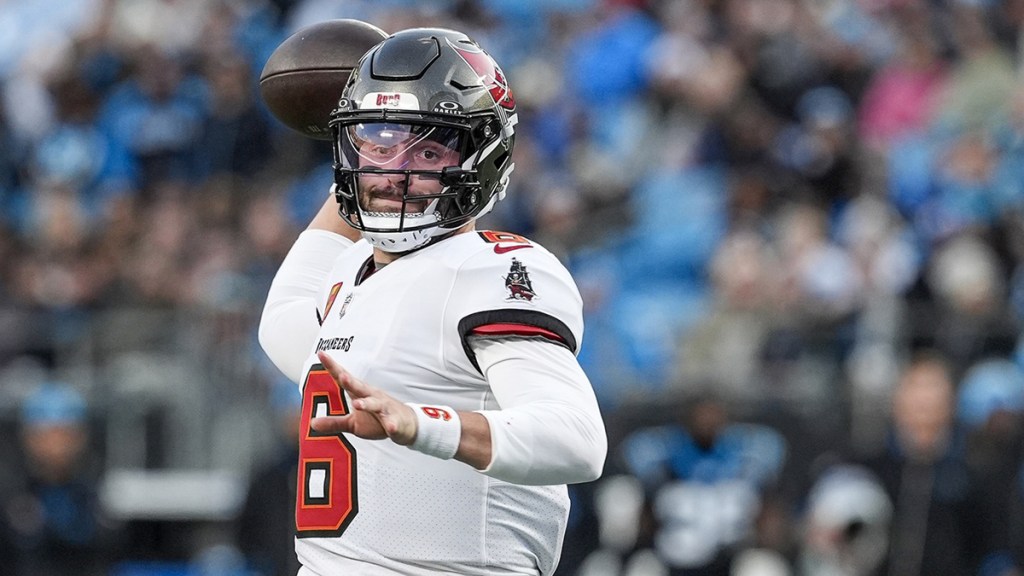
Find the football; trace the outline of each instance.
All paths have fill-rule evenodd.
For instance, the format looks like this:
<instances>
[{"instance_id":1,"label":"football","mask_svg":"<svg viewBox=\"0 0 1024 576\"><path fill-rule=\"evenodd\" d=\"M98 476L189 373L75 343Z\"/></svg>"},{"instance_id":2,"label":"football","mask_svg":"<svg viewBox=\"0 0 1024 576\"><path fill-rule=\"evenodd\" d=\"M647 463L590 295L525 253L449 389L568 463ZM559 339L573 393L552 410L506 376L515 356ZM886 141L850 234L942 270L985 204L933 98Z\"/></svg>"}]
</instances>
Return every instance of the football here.
<instances>
[{"instance_id":1,"label":"football","mask_svg":"<svg viewBox=\"0 0 1024 576\"><path fill-rule=\"evenodd\" d=\"M328 124L330 113L335 107L352 71L366 52L387 37L386 33L369 23L352 19L336 19L304 27L287 38L273 52L263 68L259 82L261 97L273 115L284 124L310 138L321 140L331 140Z\"/></svg>"}]
</instances>

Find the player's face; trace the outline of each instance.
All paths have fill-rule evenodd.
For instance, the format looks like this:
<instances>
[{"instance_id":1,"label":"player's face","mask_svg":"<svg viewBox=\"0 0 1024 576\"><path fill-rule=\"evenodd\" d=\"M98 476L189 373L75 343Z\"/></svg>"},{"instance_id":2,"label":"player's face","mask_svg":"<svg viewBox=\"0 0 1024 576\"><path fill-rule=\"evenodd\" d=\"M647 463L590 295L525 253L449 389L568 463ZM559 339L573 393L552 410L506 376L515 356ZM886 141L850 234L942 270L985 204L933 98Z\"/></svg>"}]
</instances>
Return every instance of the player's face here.
<instances>
[{"instance_id":1,"label":"player's face","mask_svg":"<svg viewBox=\"0 0 1024 576\"><path fill-rule=\"evenodd\" d=\"M397 213L403 209L403 196L407 194L409 198L440 193L442 186L436 174L417 174L420 170L438 173L445 167L459 165L458 131L442 128L380 123L369 123L353 126L350 130L350 137L359 158L360 168L380 170L380 174L362 173L358 175L360 207L369 212L382 213ZM430 200L405 201L405 214L423 213Z\"/></svg>"}]
</instances>

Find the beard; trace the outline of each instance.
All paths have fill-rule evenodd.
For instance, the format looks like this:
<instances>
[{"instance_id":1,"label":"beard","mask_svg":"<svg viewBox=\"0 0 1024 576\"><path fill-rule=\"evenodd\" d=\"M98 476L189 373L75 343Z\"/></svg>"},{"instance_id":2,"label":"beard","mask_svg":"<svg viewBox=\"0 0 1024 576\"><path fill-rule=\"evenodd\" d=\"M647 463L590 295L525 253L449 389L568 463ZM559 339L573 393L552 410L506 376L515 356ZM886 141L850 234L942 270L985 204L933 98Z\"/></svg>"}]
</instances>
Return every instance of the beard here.
<instances>
[{"instance_id":1,"label":"beard","mask_svg":"<svg viewBox=\"0 0 1024 576\"><path fill-rule=\"evenodd\" d=\"M400 214L404 210L406 215L422 214L427 206L428 200L411 200L416 195L415 190L410 190L410 198L405 201L403 207L403 190L399 187L392 184L370 184L364 183L360 186L359 203L364 211L377 214Z\"/></svg>"}]
</instances>

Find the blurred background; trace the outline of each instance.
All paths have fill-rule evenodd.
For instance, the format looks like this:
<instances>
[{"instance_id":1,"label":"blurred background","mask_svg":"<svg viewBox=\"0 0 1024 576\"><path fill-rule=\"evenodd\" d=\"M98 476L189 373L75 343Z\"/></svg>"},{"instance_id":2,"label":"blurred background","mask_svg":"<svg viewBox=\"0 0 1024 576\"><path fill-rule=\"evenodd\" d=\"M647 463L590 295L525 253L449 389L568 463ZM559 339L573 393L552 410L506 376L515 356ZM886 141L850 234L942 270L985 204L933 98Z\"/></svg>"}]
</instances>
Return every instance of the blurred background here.
<instances>
[{"instance_id":1,"label":"blurred background","mask_svg":"<svg viewBox=\"0 0 1024 576\"><path fill-rule=\"evenodd\" d=\"M482 225L527 235L560 255L585 296L587 331L580 356L600 399L612 444L604 477L570 489L574 504L559 576L1020 575L1024 560L1024 339L1024 83L1021 0L0 0L0 573L19 575L294 575L291 533L298 392L267 360L256 343L256 324L275 268L325 197L331 182L329 145L300 138L268 116L255 83L270 52L297 28L331 18L361 18L389 31L428 24L457 28L476 38L503 66L517 95L520 115L512 193Z\"/></svg>"}]
</instances>

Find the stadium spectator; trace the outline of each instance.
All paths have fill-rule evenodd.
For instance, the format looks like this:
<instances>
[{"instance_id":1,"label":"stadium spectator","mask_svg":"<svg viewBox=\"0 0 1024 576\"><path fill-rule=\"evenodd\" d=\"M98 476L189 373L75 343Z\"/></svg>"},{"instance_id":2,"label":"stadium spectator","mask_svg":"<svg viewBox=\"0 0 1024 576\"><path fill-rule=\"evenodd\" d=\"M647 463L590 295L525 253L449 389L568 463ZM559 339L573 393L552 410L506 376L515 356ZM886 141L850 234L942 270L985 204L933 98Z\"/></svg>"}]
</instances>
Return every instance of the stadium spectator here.
<instances>
[{"instance_id":1,"label":"stadium spectator","mask_svg":"<svg viewBox=\"0 0 1024 576\"><path fill-rule=\"evenodd\" d=\"M964 376L958 390L957 416L965 428L967 444L967 461L975 494L981 508L981 563L978 574L1014 574L1010 567L1015 567L1018 574L1024 567L1022 532L1023 525L1019 519L1024 491L1021 484L1024 458L1024 372L1014 363L1004 359L990 358L972 365Z\"/></svg>"},{"instance_id":2,"label":"stadium spectator","mask_svg":"<svg viewBox=\"0 0 1024 576\"><path fill-rule=\"evenodd\" d=\"M247 496L237 521L236 543L254 572L263 576L295 576L300 566L295 554L292 538L294 531L296 480L298 472L298 456L301 395L295 390L293 382L279 379L272 387L270 393L279 443L274 455L270 457L253 473L248 487Z\"/></svg>"},{"instance_id":3,"label":"stadium spectator","mask_svg":"<svg viewBox=\"0 0 1024 576\"><path fill-rule=\"evenodd\" d=\"M954 422L955 396L953 375L947 361L941 356L922 352L910 362L901 375L892 399L891 428L888 441L880 452L864 459L864 464L878 477L894 507L887 556L880 574L898 574L912 576L937 574L964 575L974 574L978 564L983 534L979 507L972 496L963 435Z\"/></svg>"},{"instance_id":4,"label":"stadium spectator","mask_svg":"<svg viewBox=\"0 0 1024 576\"><path fill-rule=\"evenodd\" d=\"M864 576L876 573L886 555L893 509L891 500L877 479L867 470L858 466L841 464L829 467L813 484L808 495L804 517L799 531L801 535L797 563L797 573L809 575Z\"/></svg>"},{"instance_id":5,"label":"stadium spectator","mask_svg":"<svg viewBox=\"0 0 1024 576\"><path fill-rule=\"evenodd\" d=\"M21 443L24 459L24 475L18 475L18 469L4 468L4 485L0 487L0 506L10 533L15 561L4 568L19 576L37 574L99 576L107 573L115 556L115 532L101 510L97 495L97 471L88 448L90 440L87 406L83 397L70 385L48 381L36 388L24 401L21 411Z\"/></svg>"},{"instance_id":6,"label":"stadium spectator","mask_svg":"<svg viewBox=\"0 0 1024 576\"><path fill-rule=\"evenodd\" d=\"M621 451L629 472L639 479L646 496L645 511L639 522L648 529L638 537L638 546L650 545L672 576L730 574L735 554L750 546L759 544L756 528L765 505L771 498L785 464L787 447L785 439L770 427L733 421L724 403L709 396L702 396L686 406L679 420L670 424L638 430L622 441Z\"/></svg>"}]
</instances>

